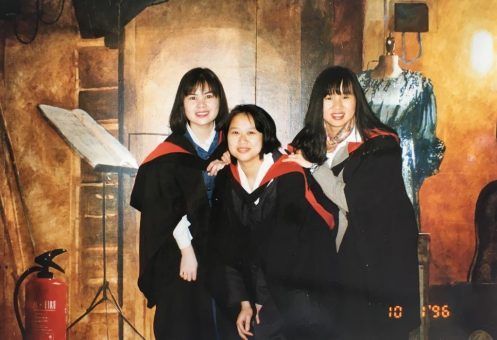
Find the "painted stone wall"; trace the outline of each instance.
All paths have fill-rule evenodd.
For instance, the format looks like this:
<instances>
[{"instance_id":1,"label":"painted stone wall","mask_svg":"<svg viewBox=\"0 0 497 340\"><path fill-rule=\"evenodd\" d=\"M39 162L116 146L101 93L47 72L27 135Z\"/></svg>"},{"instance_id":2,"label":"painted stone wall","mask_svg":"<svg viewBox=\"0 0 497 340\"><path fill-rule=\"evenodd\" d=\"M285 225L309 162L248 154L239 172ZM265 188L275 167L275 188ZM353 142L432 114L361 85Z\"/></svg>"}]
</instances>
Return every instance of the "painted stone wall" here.
<instances>
[{"instance_id":1,"label":"painted stone wall","mask_svg":"<svg viewBox=\"0 0 497 340\"><path fill-rule=\"evenodd\" d=\"M54 248L65 248L69 250L69 254L59 256L57 262L67 271L65 276L70 287L69 302L75 301L74 293L78 283L75 274L77 267L77 245L75 239L77 224L77 184L79 173L79 159L43 118L37 108L40 103L69 107L76 107L76 90L77 76L75 66L75 49L78 38L78 29L71 6L67 6L57 24L51 26L41 25L34 41L26 46L18 42L13 33L13 21L7 21L2 24L2 43L1 56L2 64L1 81L4 86L0 92L0 100L10 136L20 179L21 193L26 203L31 235L34 243L34 253L38 254ZM2 287L2 324L0 338L18 338L17 325L14 321L11 298L14 278L17 276L9 270L10 257L16 256L9 247L9 239L2 237L2 253L5 257L6 265L2 267L5 283ZM25 40L30 36L33 21L20 22L19 33ZM69 313L75 312L77 308L70 304ZM23 7L23 11L29 13L33 8ZM29 264L34 260L30 257Z\"/></svg>"},{"instance_id":2,"label":"painted stone wall","mask_svg":"<svg viewBox=\"0 0 497 340\"><path fill-rule=\"evenodd\" d=\"M168 133L168 121L169 113L180 78L189 69L199 66L209 67L219 76L224 85L230 107L243 103L256 103L272 114L278 124L278 135L283 143L288 143L301 126L306 103L302 98L308 96L312 82L319 69L332 63L333 49L331 34L333 5L331 1L317 1L313 2L252 0L248 1L225 1L221 3L213 1L172 1L162 5L149 7L134 20L132 29L127 29L127 44L130 52L126 54L126 65L129 72L127 79L134 79L127 101L127 107L134 105L132 114L128 114L126 125L129 133L145 132ZM135 150L138 159L142 159L161 137L137 137L144 144Z\"/></svg>"},{"instance_id":3,"label":"painted stone wall","mask_svg":"<svg viewBox=\"0 0 497 340\"><path fill-rule=\"evenodd\" d=\"M431 233L431 261L430 280L432 284L466 281L475 249L475 234L474 215L476 201L480 191L488 182L496 179L497 149L496 131L497 113L497 64L494 60L488 72L479 74L471 63L471 53L482 57L484 45L477 45L477 51L472 51L472 39L477 31L486 30L493 38L494 44L492 48L495 55L495 39L497 35L497 25L495 18L496 1L459 1L440 0L427 2L430 9L430 32L422 34L423 54L421 59L409 65L401 64L403 68L419 71L432 80L437 101L438 120L437 135L446 143L446 152L438 174L426 180L420 192L421 208L421 231ZM383 1L371 0L367 2L364 32L364 68L376 66L374 62L383 52L384 38ZM414 33L409 33L406 38L408 59L414 57L419 49ZM401 34L395 34L397 45L396 53L401 54ZM393 1L388 1L388 17L393 13ZM484 63L485 59L478 62Z\"/></svg>"},{"instance_id":4,"label":"painted stone wall","mask_svg":"<svg viewBox=\"0 0 497 340\"><path fill-rule=\"evenodd\" d=\"M55 274L65 278L69 288L68 322L75 320L89 305L102 281L101 217L91 211L101 211L101 196L99 192L87 193L87 188L100 185L88 173L88 168L55 131L38 110L37 104L47 104L69 109L82 107L97 119L105 119L105 128L110 128L117 123L117 53L104 47L103 40L81 40L71 1L65 5L60 21L53 25L40 24L38 34L30 44L21 44L13 34L13 21L1 21L0 66L0 102L7 125L20 178L21 194L26 203L26 214L30 221L30 231L34 244L34 253L38 254L56 248L64 248L69 251L55 260L67 271L64 275ZM25 268L20 268L17 274L13 269L13 258L20 256L12 250L4 225L0 223L0 256L4 265L0 268L0 280L3 284L0 299L0 338L11 339L20 338L12 309L12 293L15 279ZM117 315L112 307L108 307L109 315L106 319L104 305L100 305L90 316L85 318L70 331L69 335L74 338L98 338L107 332L107 321L113 338L117 336ZM26 41L29 37L33 16L26 16L34 10L24 3L21 8L23 16L20 21L19 34ZM116 295L116 256L115 246L108 249L108 279ZM115 242L115 212L108 222L108 243ZM45 20L57 10L53 3L44 4ZM90 216L95 223L85 223ZM34 260L29 257L28 265Z\"/></svg>"}]
</instances>

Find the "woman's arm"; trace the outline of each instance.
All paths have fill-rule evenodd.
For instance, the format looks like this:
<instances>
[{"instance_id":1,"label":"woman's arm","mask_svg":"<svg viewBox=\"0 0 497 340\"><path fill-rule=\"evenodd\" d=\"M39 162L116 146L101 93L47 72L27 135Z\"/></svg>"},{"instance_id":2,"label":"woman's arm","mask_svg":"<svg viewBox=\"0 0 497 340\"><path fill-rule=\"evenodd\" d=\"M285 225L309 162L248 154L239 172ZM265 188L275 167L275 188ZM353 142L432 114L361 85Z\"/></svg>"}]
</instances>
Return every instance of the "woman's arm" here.
<instances>
[{"instance_id":1,"label":"woman's arm","mask_svg":"<svg viewBox=\"0 0 497 340\"><path fill-rule=\"evenodd\" d=\"M230 164L231 162L229 151L225 151L227 152L224 152L221 158L222 159L216 159L209 163L206 170L209 176L216 176L218 172L224 168L225 166Z\"/></svg>"},{"instance_id":2,"label":"woman's arm","mask_svg":"<svg viewBox=\"0 0 497 340\"><path fill-rule=\"evenodd\" d=\"M193 238L189 230L190 223L188 220L187 215L184 215L173 230L173 236L175 239L179 249L181 250L189 246L191 246L191 241Z\"/></svg>"},{"instance_id":3,"label":"woman's arm","mask_svg":"<svg viewBox=\"0 0 497 340\"><path fill-rule=\"evenodd\" d=\"M187 218L187 215L184 215L173 231L173 235L179 248L181 252L181 258L180 265L179 276L186 281L194 281L196 280L198 264L193 246L191 244L192 237L189 228L190 224Z\"/></svg>"}]
</instances>

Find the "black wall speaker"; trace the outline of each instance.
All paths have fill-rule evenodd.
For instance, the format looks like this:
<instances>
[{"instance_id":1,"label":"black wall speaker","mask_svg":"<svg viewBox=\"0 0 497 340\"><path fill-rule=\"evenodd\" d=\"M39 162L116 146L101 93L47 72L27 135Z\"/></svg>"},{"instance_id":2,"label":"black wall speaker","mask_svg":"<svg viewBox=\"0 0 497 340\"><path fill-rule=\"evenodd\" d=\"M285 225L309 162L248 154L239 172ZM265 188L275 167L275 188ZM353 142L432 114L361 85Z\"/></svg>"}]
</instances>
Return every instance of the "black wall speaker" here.
<instances>
[{"instance_id":1,"label":"black wall speaker","mask_svg":"<svg viewBox=\"0 0 497 340\"><path fill-rule=\"evenodd\" d=\"M426 3L395 3L394 8L394 30L397 32L428 32L429 28L429 24L428 7Z\"/></svg>"},{"instance_id":2,"label":"black wall speaker","mask_svg":"<svg viewBox=\"0 0 497 340\"><path fill-rule=\"evenodd\" d=\"M105 37L112 41L113 37L117 36L119 29L123 27L137 15L148 6L162 3L168 1L146 0L84 0L73 0L76 16L80 30L80 34L82 38L96 38ZM118 22L119 16L121 20Z\"/></svg>"},{"instance_id":3,"label":"black wall speaker","mask_svg":"<svg viewBox=\"0 0 497 340\"><path fill-rule=\"evenodd\" d=\"M8 19L12 19L13 18L20 13L21 5L20 1L16 0L1 0L0 3L0 20Z\"/></svg>"}]
</instances>

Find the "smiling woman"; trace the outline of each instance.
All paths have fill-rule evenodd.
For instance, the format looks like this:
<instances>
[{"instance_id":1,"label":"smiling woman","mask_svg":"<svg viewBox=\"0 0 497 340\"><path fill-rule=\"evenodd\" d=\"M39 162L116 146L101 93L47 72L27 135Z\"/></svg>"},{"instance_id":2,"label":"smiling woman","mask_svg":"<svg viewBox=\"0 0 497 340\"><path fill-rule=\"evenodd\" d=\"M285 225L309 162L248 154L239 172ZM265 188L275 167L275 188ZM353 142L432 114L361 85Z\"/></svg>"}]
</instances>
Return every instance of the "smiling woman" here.
<instances>
[{"instance_id":1,"label":"smiling woman","mask_svg":"<svg viewBox=\"0 0 497 340\"><path fill-rule=\"evenodd\" d=\"M335 242L337 250L337 270L339 297L337 312L341 338L354 339L408 339L409 332L419 324L417 237L417 227L413 208L405 190L401 170L401 150L396 133L376 118L369 106L355 74L349 69L336 66L325 69L315 81L305 119L305 127L295 138L292 144L298 152L288 158L312 170L313 176L326 194L339 207L338 220L338 229Z\"/></svg>"},{"instance_id":2,"label":"smiling woman","mask_svg":"<svg viewBox=\"0 0 497 340\"><path fill-rule=\"evenodd\" d=\"M210 235L210 265L208 282L219 309L218 318L222 339L245 339L253 334L260 339L283 337L287 339L333 339L335 328L333 311L334 305L334 265L336 256L333 240L333 205L301 167L293 163L283 162L287 157L278 151L280 144L276 136L276 126L270 115L260 107L253 105L241 105L232 110L227 126L228 147L234 162L219 173L216 179ZM251 320L255 314L255 324L252 330Z\"/></svg>"},{"instance_id":3,"label":"smiling woman","mask_svg":"<svg viewBox=\"0 0 497 340\"><path fill-rule=\"evenodd\" d=\"M264 154L272 152L280 146L280 142L276 138L276 127L274 122L264 110L254 105L241 105L232 110L231 116L228 125L227 139L228 141L228 148L233 159L233 163L238 164L246 175L250 188L253 188L259 168L263 162Z\"/></svg>"},{"instance_id":4,"label":"smiling woman","mask_svg":"<svg viewBox=\"0 0 497 340\"><path fill-rule=\"evenodd\" d=\"M183 105L184 105L185 116L189 122L190 127L195 133L200 132L205 129L210 132L214 126L214 121L219 111L219 99L210 88L209 85L204 83L205 84L198 84L194 91L185 97Z\"/></svg>"},{"instance_id":5,"label":"smiling woman","mask_svg":"<svg viewBox=\"0 0 497 340\"><path fill-rule=\"evenodd\" d=\"M356 106L356 99L349 85L345 89L342 82L338 89L331 90L323 99L323 119L327 137L327 151L332 152L340 142L349 136L354 125L354 121Z\"/></svg>"},{"instance_id":6,"label":"smiling woman","mask_svg":"<svg viewBox=\"0 0 497 340\"><path fill-rule=\"evenodd\" d=\"M173 133L150 154L139 168L131 196L131 205L141 212L140 227L140 271L138 283L140 289L148 300L148 307L155 306L154 331L156 339L215 339L216 330L211 298L204 287L205 269L203 254L214 182L213 177L207 175L206 168L209 161L218 158L226 150L219 129L229 113L222 85L218 78L209 68L194 68L186 73L181 79L170 115L170 125Z\"/></svg>"},{"instance_id":7,"label":"smiling woman","mask_svg":"<svg viewBox=\"0 0 497 340\"><path fill-rule=\"evenodd\" d=\"M261 162L260 153L262 149L263 134L256 129L254 120L250 114L237 114L232 120L228 132L228 147L232 156L237 160L244 170L249 168L251 164L256 164Z\"/></svg>"}]
</instances>

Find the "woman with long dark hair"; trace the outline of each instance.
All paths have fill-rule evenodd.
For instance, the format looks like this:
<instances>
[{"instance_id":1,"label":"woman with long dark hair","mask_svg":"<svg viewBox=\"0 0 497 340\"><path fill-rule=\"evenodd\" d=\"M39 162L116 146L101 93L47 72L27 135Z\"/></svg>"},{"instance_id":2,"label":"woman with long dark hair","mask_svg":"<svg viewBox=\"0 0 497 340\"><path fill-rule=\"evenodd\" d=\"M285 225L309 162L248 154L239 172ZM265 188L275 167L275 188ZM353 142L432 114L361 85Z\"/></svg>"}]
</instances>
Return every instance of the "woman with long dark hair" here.
<instances>
[{"instance_id":1,"label":"woman with long dark hair","mask_svg":"<svg viewBox=\"0 0 497 340\"><path fill-rule=\"evenodd\" d=\"M214 72L206 68L194 68L186 73L180 81L170 116L171 135L148 156L139 168L131 196L131 205L141 212L140 231L140 271L138 286L148 300L148 307L156 306L154 322L155 339L215 339L216 335L213 302L204 285L205 277L205 263L204 256L210 210L210 204L214 187L214 177L208 175L207 169L227 150L220 130L228 116L228 108L223 86Z\"/></svg>"},{"instance_id":2,"label":"woman with long dark hair","mask_svg":"<svg viewBox=\"0 0 497 340\"><path fill-rule=\"evenodd\" d=\"M233 162L217 175L213 206L210 245L211 257L208 281L217 304L221 339L246 339L253 334L258 339L293 339L304 340L333 339L336 327L333 319L335 260L336 253L333 240L333 206L315 182L296 164L282 162L287 157L278 150L280 143L277 138L275 123L267 112L255 105L241 105L232 110L226 129L228 146ZM256 322L252 328L253 317Z\"/></svg>"},{"instance_id":3,"label":"woman with long dark hair","mask_svg":"<svg viewBox=\"0 0 497 340\"><path fill-rule=\"evenodd\" d=\"M325 193L339 208L339 220L336 240L340 302L337 311L342 339L407 339L409 332L420 323L418 277L417 240L418 231L413 209L405 190L401 172L401 151L396 133L377 119L371 111L355 74L347 68L336 66L325 69L318 77L313 87L304 126L292 143L296 153L289 156L289 160L311 169L313 175Z\"/></svg>"}]
</instances>

